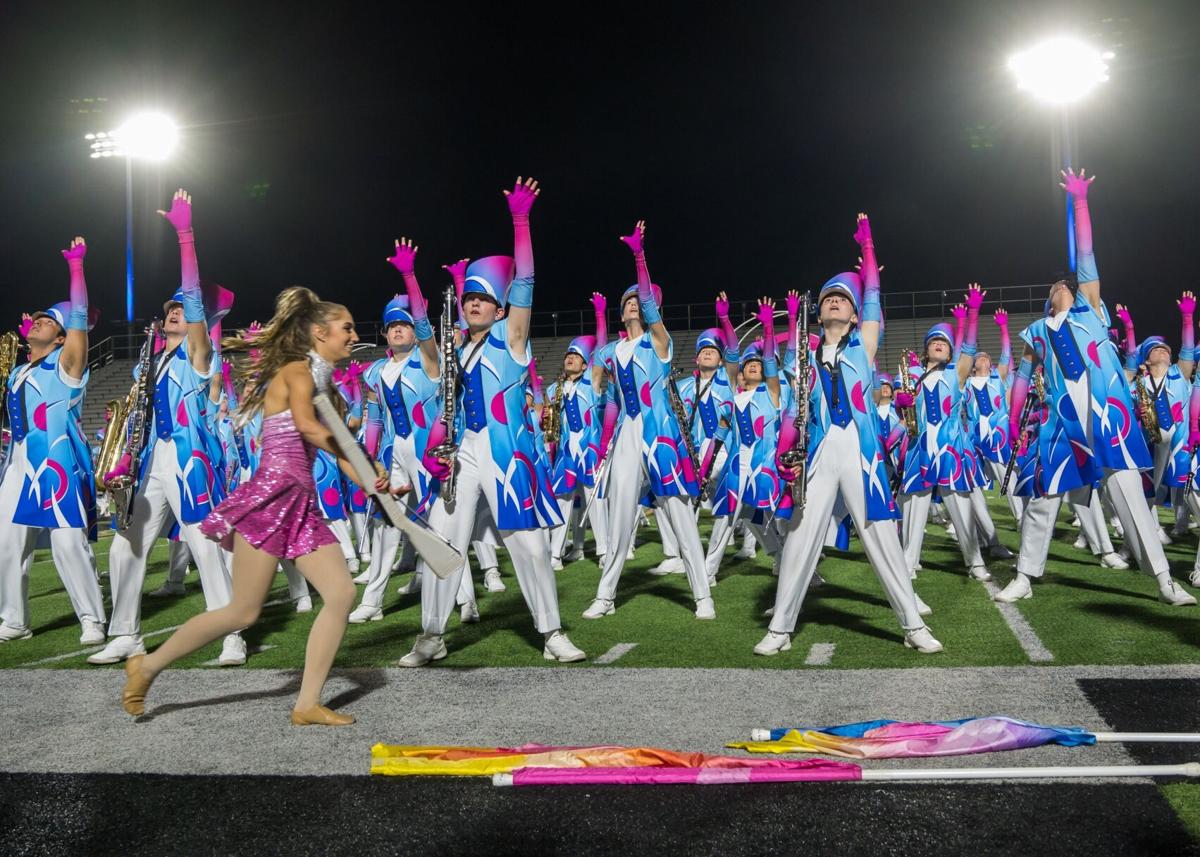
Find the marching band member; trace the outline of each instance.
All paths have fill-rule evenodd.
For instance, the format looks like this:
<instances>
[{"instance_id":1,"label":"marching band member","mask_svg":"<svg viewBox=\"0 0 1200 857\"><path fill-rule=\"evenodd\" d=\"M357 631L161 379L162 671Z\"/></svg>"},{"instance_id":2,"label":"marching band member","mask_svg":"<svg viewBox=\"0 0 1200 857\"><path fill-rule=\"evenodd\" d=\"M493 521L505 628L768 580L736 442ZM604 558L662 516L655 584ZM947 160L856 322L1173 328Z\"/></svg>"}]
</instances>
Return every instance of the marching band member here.
<instances>
[{"instance_id":1,"label":"marching band member","mask_svg":"<svg viewBox=\"0 0 1200 857\"><path fill-rule=\"evenodd\" d=\"M1134 407L1119 357L1109 338L1110 315L1101 297L1099 277L1095 262L1087 194L1093 178L1072 171L1063 174L1065 187L1074 203L1078 286L1060 280L1051 287L1045 318L1034 321L1021 335L1026 345L1010 403L1010 419L1021 413L1035 361L1043 366L1049 417L1038 434L1039 494L1028 503L1023 517L1016 577L995 598L1010 603L1032 596L1031 578L1042 577L1055 523L1064 495L1083 519L1094 485L1103 487L1121 521L1125 538L1143 570L1156 576L1161 600L1178 607L1197 603L1172 580L1153 517L1143 497L1140 471L1150 469L1153 463L1143 433L1137 428Z\"/></svg>"},{"instance_id":2,"label":"marching band member","mask_svg":"<svg viewBox=\"0 0 1200 857\"><path fill-rule=\"evenodd\" d=\"M639 500L648 485L656 510L656 517L665 516L676 538L696 605L695 616L701 620L715 617L698 529L689 501L698 494L700 475L695 471L682 434L688 427L680 424L669 403L673 344L659 314L661 291L651 283L644 252L644 222L639 222L631 235L621 237L634 255L638 283L622 293L621 318L628 335L605 353L604 363L593 368L597 386L603 387L610 382L617 393L621 412L605 488L609 526L609 549L595 598L582 616L593 620L614 613L616 590L633 534Z\"/></svg>"},{"instance_id":3,"label":"marching band member","mask_svg":"<svg viewBox=\"0 0 1200 857\"><path fill-rule=\"evenodd\" d=\"M943 648L922 621L894 520L899 517L887 478L877 412L866 403L872 387L881 316L879 275L869 221L860 213L855 238L863 251L862 277L850 271L830 279L821 289L817 301L821 337L818 348L810 352L807 465L802 476L789 468L785 454L796 445L799 430L795 425L795 402L783 418L778 447L777 467L785 480L806 479L807 500L801 515L794 515L783 546L776 596L769 631L754 649L755 654L770 656L791 648L791 638L837 502L849 512L869 560L904 631L904 644L922 653L937 653ZM792 495L787 491L782 502L791 503Z\"/></svg>"},{"instance_id":4,"label":"marching band member","mask_svg":"<svg viewBox=\"0 0 1200 857\"><path fill-rule=\"evenodd\" d=\"M70 271L69 300L33 315L24 329L30 361L14 368L5 380L11 439L0 482L0 643L31 637L28 580L38 533L46 528L55 565L82 629L80 644L103 643L105 616L103 600L88 540L95 527L95 484L92 457L80 422L88 379L88 334L97 317L89 308L83 264L87 249L83 237L76 237L62 254Z\"/></svg>"},{"instance_id":5,"label":"marching band member","mask_svg":"<svg viewBox=\"0 0 1200 857\"><path fill-rule=\"evenodd\" d=\"M948 325L941 323L932 326L924 338L924 360L915 398L905 393L896 397L900 406L916 406L919 435L909 446L902 489L903 526L905 555L911 572L917 570L933 492L935 488L953 525L959 547L971 577L983 581L992 579L981 556L970 495L973 484L965 447L971 442L960 418L964 385L970 373L974 357L978 314L984 294L977 284L971 284L967 297L967 332L959 356L953 353L953 335Z\"/></svg>"},{"instance_id":6,"label":"marching band member","mask_svg":"<svg viewBox=\"0 0 1200 857\"><path fill-rule=\"evenodd\" d=\"M140 624L142 588L148 556L168 516L173 514L196 562L208 611L228 605L231 595L230 573L220 546L202 536L198 526L224 497L224 485L214 469L206 415L209 382L215 367L209 328L228 307L206 307L202 298L194 239L190 198L182 189L175 194L169 212L158 212L177 230L181 259L181 287L164 307L166 318L162 329L166 347L153 363L153 404L147 442L140 461L123 460L118 470L136 468L139 476L130 525L125 531L116 531L109 554L112 606L108 645L87 660L92 664L112 664L144 651ZM226 635L219 660L220 665L237 665L246 662L246 643L237 631Z\"/></svg>"},{"instance_id":7,"label":"marching band member","mask_svg":"<svg viewBox=\"0 0 1200 857\"><path fill-rule=\"evenodd\" d=\"M393 487L410 486L406 501L409 513L424 516L433 500L437 484L421 461L427 450L430 431L438 415L438 398L441 375L439 347L427 316L426 303L415 274L415 259L418 249L407 237L396 241L394 254L386 260L402 275L407 294L395 296L384 308L383 320L390 356L371 364L364 377L368 392L367 448L388 470ZM350 614L351 623L381 620L384 594L400 539L400 530L384 525L373 540L368 580L359 606Z\"/></svg>"},{"instance_id":8,"label":"marching band member","mask_svg":"<svg viewBox=\"0 0 1200 857\"><path fill-rule=\"evenodd\" d=\"M561 630L556 582L541 528L561 524L546 471L538 467L532 434L525 419L524 389L530 369L529 325L533 295L534 267L528 215L538 195L537 183L530 179L505 192L513 224L515 257L493 256L475 260L467 269L461 308L469 329L460 350L461 426L447 426L439 419L432 428L424 463L431 474L443 481L442 492L430 513L429 523L464 553L475 529L477 505L486 502L496 523L538 631L544 635L544 658L568 663L586 658ZM441 581L421 562L422 627L412 651L398 662L403 666L417 667L447 656L443 635L461 583L462 571ZM453 460L433 458L431 452L449 437L458 447ZM454 500L447 502L445 481L454 480Z\"/></svg>"}]
</instances>

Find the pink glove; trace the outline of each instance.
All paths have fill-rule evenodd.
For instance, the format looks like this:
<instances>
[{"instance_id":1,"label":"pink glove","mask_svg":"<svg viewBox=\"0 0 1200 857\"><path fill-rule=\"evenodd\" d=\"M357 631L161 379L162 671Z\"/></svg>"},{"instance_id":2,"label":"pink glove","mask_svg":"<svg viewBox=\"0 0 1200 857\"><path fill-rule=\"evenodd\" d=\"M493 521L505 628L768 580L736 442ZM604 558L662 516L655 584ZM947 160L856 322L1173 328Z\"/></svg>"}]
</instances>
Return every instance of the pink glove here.
<instances>
[{"instance_id":1,"label":"pink glove","mask_svg":"<svg viewBox=\"0 0 1200 857\"><path fill-rule=\"evenodd\" d=\"M1186 316L1193 316L1197 305L1196 299L1193 293L1185 291L1177 302L1181 315Z\"/></svg>"},{"instance_id":2,"label":"pink glove","mask_svg":"<svg viewBox=\"0 0 1200 857\"><path fill-rule=\"evenodd\" d=\"M915 397L912 393L904 391L897 391L894 395L894 404L898 407L905 408L912 407L915 403Z\"/></svg>"},{"instance_id":3,"label":"pink glove","mask_svg":"<svg viewBox=\"0 0 1200 857\"><path fill-rule=\"evenodd\" d=\"M1091 183L1095 180L1095 176L1085 177L1085 170L1081 169L1078 175L1072 170L1062 173L1063 181L1060 185L1076 200L1086 200L1087 194Z\"/></svg>"},{"instance_id":4,"label":"pink glove","mask_svg":"<svg viewBox=\"0 0 1200 857\"><path fill-rule=\"evenodd\" d=\"M597 466L603 461L607 452L619 418L619 405L613 400L606 403L602 421L602 425Z\"/></svg>"},{"instance_id":5,"label":"pink glove","mask_svg":"<svg viewBox=\"0 0 1200 857\"><path fill-rule=\"evenodd\" d=\"M463 258L454 263L441 266L452 276L452 280L458 288L458 291L461 295L461 286L465 281L465 273L469 263L469 259Z\"/></svg>"},{"instance_id":6,"label":"pink glove","mask_svg":"<svg viewBox=\"0 0 1200 857\"><path fill-rule=\"evenodd\" d=\"M115 468L108 473L104 474L104 481L107 483L119 477L125 476L129 474L132 467L132 457L127 453L120 460Z\"/></svg>"},{"instance_id":7,"label":"pink glove","mask_svg":"<svg viewBox=\"0 0 1200 857\"><path fill-rule=\"evenodd\" d=\"M722 297L718 297L715 302L715 309L716 315L719 320L729 319L730 304L727 298Z\"/></svg>"},{"instance_id":8,"label":"pink glove","mask_svg":"<svg viewBox=\"0 0 1200 857\"><path fill-rule=\"evenodd\" d=\"M821 345L821 339L819 335L814 333L810 333L809 336L808 346L810 351L816 351Z\"/></svg>"},{"instance_id":9,"label":"pink glove","mask_svg":"<svg viewBox=\"0 0 1200 857\"><path fill-rule=\"evenodd\" d=\"M864 247L869 244L873 243L870 225L868 217L864 214L861 214L857 222L857 227L853 237L860 247Z\"/></svg>"},{"instance_id":10,"label":"pink glove","mask_svg":"<svg viewBox=\"0 0 1200 857\"><path fill-rule=\"evenodd\" d=\"M795 424L795 414L792 410L785 414L778 439L775 463L777 471L781 477L788 482L795 481L796 473L785 466L781 461L782 455L794 447L798 438L799 434Z\"/></svg>"},{"instance_id":11,"label":"pink glove","mask_svg":"<svg viewBox=\"0 0 1200 857\"><path fill-rule=\"evenodd\" d=\"M24 339L28 334L33 325L34 319L28 315L23 315L21 323L18 331L20 336Z\"/></svg>"},{"instance_id":12,"label":"pink glove","mask_svg":"<svg viewBox=\"0 0 1200 857\"><path fill-rule=\"evenodd\" d=\"M530 179L524 181L519 176L512 191L504 190L511 215L515 218L527 218L540 192L537 181Z\"/></svg>"},{"instance_id":13,"label":"pink glove","mask_svg":"<svg viewBox=\"0 0 1200 857\"><path fill-rule=\"evenodd\" d=\"M605 296L598 292L593 292L591 300L594 309L596 330L595 335L595 350L602 348L607 344L607 302Z\"/></svg>"},{"instance_id":14,"label":"pink glove","mask_svg":"<svg viewBox=\"0 0 1200 857\"><path fill-rule=\"evenodd\" d=\"M415 265L415 257L419 248L405 241L404 243L398 240L394 245L394 255L387 257L387 261L399 272L403 275L410 275L414 273Z\"/></svg>"},{"instance_id":15,"label":"pink glove","mask_svg":"<svg viewBox=\"0 0 1200 857\"><path fill-rule=\"evenodd\" d=\"M979 310L983 303L986 291L981 289L980 284L970 284L966 299L966 305L968 310Z\"/></svg>"},{"instance_id":16,"label":"pink glove","mask_svg":"<svg viewBox=\"0 0 1200 857\"><path fill-rule=\"evenodd\" d=\"M965 321L967 313L967 309L965 305L960 303L954 306L951 311L951 314L958 322Z\"/></svg>"},{"instance_id":17,"label":"pink glove","mask_svg":"<svg viewBox=\"0 0 1200 857\"><path fill-rule=\"evenodd\" d=\"M796 317L799 311L801 303L801 296L793 292L789 292L786 297L786 306L787 312L790 317Z\"/></svg>"},{"instance_id":18,"label":"pink glove","mask_svg":"<svg viewBox=\"0 0 1200 857\"><path fill-rule=\"evenodd\" d=\"M1200 446L1200 428L1193 428L1189 433L1187 444L1187 449L1192 452L1195 452Z\"/></svg>"},{"instance_id":19,"label":"pink glove","mask_svg":"<svg viewBox=\"0 0 1200 857\"><path fill-rule=\"evenodd\" d=\"M181 189L173 197L171 207L169 211L158 210L158 213L171 223L177 233L192 231L192 209L190 197L186 192Z\"/></svg>"},{"instance_id":20,"label":"pink glove","mask_svg":"<svg viewBox=\"0 0 1200 857\"><path fill-rule=\"evenodd\" d=\"M441 460L430 454L429 450L433 449L445 442L447 435L447 426L439 419L435 423L430 432L427 444L426 452L422 456L422 463L430 474L439 481L443 481L449 477L452 471L450 466L444 464Z\"/></svg>"},{"instance_id":21,"label":"pink glove","mask_svg":"<svg viewBox=\"0 0 1200 857\"><path fill-rule=\"evenodd\" d=\"M1116 310L1116 315L1126 329L1130 328L1133 324L1131 314L1125 306L1118 304Z\"/></svg>"},{"instance_id":22,"label":"pink glove","mask_svg":"<svg viewBox=\"0 0 1200 857\"><path fill-rule=\"evenodd\" d=\"M76 239L72 244L70 248L61 251L63 256L67 261L69 266L73 271L76 266L82 266L82 261L86 255L87 249L86 243L80 239Z\"/></svg>"},{"instance_id":23,"label":"pink glove","mask_svg":"<svg viewBox=\"0 0 1200 857\"><path fill-rule=\"evenodd\" d=\"M626 236L621 236L620 240L626 244L634 255L636 257L644 254L644 236L645 232L644 221L639 221L630 235Z\"/></svg>"}]
</instances>

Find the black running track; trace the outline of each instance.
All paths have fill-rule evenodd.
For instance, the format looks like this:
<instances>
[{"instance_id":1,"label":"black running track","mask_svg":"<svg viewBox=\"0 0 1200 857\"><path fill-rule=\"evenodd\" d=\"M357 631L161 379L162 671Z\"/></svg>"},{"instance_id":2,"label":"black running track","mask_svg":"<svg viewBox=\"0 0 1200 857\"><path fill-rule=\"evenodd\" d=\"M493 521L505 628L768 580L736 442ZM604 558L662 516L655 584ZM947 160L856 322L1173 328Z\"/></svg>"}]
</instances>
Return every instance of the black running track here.
<instances>
[{"instance_id":1,"label":"black running track","mask_svg":"<svg viewBox=\"0 0 1200 857\"><path fill-rule=\"evenodd\" d=\"M425 778L0 774L0 855L333 854L719 854L808 853L889 855L968 854L1200 855L1156 786L1137 784L958 785L788 784L737 786L610 787L582 789L497 789L484 780ZM1088 680L1080 686L1115 729L1129 731L1200 731L1200 690L1195 682L1164 680ZM1147 745L1130 748L1138 762L1180 762L1197 757L1185 748Z\"/></svg>"}]
</instances>

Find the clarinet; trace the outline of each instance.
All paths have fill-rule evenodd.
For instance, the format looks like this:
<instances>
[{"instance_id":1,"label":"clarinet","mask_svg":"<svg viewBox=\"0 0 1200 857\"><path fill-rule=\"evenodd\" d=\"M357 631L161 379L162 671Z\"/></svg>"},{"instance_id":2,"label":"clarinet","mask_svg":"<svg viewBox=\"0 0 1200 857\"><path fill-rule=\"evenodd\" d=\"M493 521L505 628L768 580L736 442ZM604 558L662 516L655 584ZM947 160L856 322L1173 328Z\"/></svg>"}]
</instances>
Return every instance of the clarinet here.
<instances>
[{"instance_id":1,"label":"clarinet","mask_svg":"<svg viewBox=\"0 0 1200 857\"><path fill-rule=\"evenodd\" d=\"M1027 396L1018 423L1019 429L1024 435L1026 426L1035 406L1039 404L1044 397L1044 389L1042 376L1035 373L1033 377L1033 388ZM1006 466L1004 475L1000 485L1000 493L1003 497L1008 494L1011 480L1015 472L1018 458L1017 447L1013 447L1009 461Z\"/></svg>"},{"instance_id":2,"label":"clarinet","mask_svg":"<svg viewBox=\"0 0 1200 857\"><path fill-rule=\"evenodd\" d=\"M446 428L445 441L427 451L432 457L450 460L450 472L441 484L440 495L446 503L452 504L456 496L456 480L454 461L458 446L454 443L457 409L457 398L460 368L454 342L453 312L456 302L456 294L454 284L445 287L443 310L439 327L442 353L441 380L442 412L440 419Z\"/></svg>"},{"instance_id":3,"label":"clarinet","mask_svg":"<svg viewBox=\"0 0 1200 857\"><path fill-rule=\"evenodd\" d=\"M781 463L795 474L791 487L794 508L802 512L806 505L808 437L810 410L810 366L808 347L809 331L810 293L806 292L803 296L800 309L801 322L798 326L794 348L794 358L792 387L797 409L797 413L793 424L797 432L796 442L779 456Z\"/></svg>"}]
</instances>

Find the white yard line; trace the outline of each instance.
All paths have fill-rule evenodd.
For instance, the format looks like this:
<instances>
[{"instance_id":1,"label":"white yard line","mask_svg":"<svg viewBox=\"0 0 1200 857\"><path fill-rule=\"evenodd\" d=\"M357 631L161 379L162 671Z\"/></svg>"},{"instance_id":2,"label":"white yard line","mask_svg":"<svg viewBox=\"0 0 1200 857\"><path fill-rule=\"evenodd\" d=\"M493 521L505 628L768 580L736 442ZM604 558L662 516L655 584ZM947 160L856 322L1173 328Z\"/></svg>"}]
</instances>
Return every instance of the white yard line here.
<instances>
[{"instance_id":1,"label":"white yard line","mask_svg":"<svg viewBox=\"0 0 1200 857\"><path fill-rule=\"evenodd\" d=\"M105 646L101 645L82 650L53 656L30 662L20 665L22 667L28 667L51 663L91 654L101 651ZM143 635L144 640L163 635L172 632L181 626L171 626L166 628L161 629Z\"/></svg>"},{"instance_id":2,"label":"white yard line","mask_svg":"<svg viewBox=\"0 0 1200 857\"><path fill-rule=\"evenodd\" d=\"M805 661L805 665L816 666L830 665L835 649L835 644L829 643L814 643L810 649Z\"/></svg>"},{"instance_id":3,"label":"white yard line","mask_svg":"<svg viewBox=\"0 0 1200 857\"><path fill-rule=\"evenodd\" d=\"M1039 638L1034 630L1014 604L998 602L993 599L1002 590L994 581L985 581L984 585L994 604L1031 662L1038 663L1052 662L1055 658Z\"/></svg>"},{"instance_id":4,"label":"white yard line","mask_svg":"<svg viewBox=\"0 0 1200 857\"><path fill-rule=\"evenodd\" d=\"M606 665L611 664L636 647L637 643L620 643L615 645L599 657L595 659L594 663L600 665Z\"/></svg>"}]
</instances>

